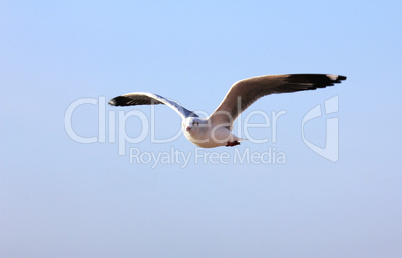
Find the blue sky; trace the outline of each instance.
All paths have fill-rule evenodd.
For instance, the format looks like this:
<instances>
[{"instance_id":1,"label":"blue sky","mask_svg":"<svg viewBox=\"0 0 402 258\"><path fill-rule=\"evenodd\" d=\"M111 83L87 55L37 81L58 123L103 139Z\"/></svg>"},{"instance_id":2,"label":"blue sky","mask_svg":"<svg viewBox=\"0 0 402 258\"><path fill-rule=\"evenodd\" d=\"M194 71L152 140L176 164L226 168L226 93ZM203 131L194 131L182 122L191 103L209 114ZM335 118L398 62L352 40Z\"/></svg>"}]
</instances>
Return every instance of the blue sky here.
<instances>
[{"instance_id":1,"label":"blue sky","mask_svg":"<svg viewBox=\"0 0 402 258\"><path fill-rule=\"evenodd\" d=\"M0 84L2 95L0 114L2 119L0 157L0 256L5 257L139 257L340 257L401 257L402 222L402 183L400 153L402 62L401 3L397 1L223 1L155 1L146 3L133 1L1 1L0 6ZM149 135L138 144L126 143L126 151L135 148L144 153L168 153L172 150L192 155L196 152L236 155L235 150L261 154L272 148L286 155L286 164L238 163L189 162L183 169L179 161L161 164L130 163L129 155L118 155L118 144L107 137L104 143L81 144L71 139L65 131L65 112L74 101L84 98L96 100L108 99L125 93L139 91L153 92L178 101L188 109L212 112L235 81L259 75L288 73L331 73L349 76L343 84L322 90L269 96L260 100L244 113L243 119L254 110L286 113L277 123L277 141L260 144L245 142L234 148L198 150L182 136L173 142L155 144ZM315 119L305 127L305 136L320 147L325 145L326 118L337 118L339 122L339 160L334 163L313 152L303 141L301 134L302 118L313 108L338 95L340 112ZM98 105L85 104L75 110L71 119L74 132L84 137L98 136ZM167 107L156 106L155 136L160 139L174 135L180 128L180 117ZM150 107L120 108L106 106L106 122L120 111L138 110L148 118L152 115ZM127 134L135 138L141 131L141 120L134 117L126 121ZM271 135L273 128L252 128L249 133L259 140ZM250 121L261 124L262 117L255 116Z\"/></svg>"}]
</instances>

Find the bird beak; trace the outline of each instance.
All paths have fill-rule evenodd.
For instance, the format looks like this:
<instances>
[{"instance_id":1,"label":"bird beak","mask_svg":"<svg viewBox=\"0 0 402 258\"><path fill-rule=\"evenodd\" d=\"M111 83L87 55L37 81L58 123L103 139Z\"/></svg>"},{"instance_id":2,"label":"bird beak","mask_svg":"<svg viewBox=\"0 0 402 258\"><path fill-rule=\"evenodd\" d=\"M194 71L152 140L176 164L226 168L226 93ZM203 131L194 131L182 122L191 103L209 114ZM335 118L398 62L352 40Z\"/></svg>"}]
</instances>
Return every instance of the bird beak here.
<instances>
[{"instance_id":1,"label":"bird beak","mask_svg":"<svg viewBox=\"0 0 402 258\"><path fill-rule=\"evenodd\" d=\"M186 126L186 130L188 133L191 129L192 128L188 126L187 128Z\"/></svg>"}]
</instances>

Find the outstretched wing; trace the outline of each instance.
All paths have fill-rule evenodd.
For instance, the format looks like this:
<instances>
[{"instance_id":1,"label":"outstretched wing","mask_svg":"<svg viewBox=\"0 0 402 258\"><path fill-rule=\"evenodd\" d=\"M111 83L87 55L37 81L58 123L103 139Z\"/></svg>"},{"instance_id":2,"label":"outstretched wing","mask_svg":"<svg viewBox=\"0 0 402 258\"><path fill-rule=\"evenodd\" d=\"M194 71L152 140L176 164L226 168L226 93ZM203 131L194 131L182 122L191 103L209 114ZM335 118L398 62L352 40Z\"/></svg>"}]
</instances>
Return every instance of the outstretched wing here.
<instances>
[{"instance_id":1,"label":"outstretched wing","mask_svg":"<svg viewBox=\"0 0 402 258\"><path fill-rule=\"evenodd\" d=\"M255 77L239 81L234 84L233 85L220 105L210 117L212 124L216 125L221 124L225 124L231 130L235 120L243 111L260 98L267 95L273 94L294 92L308 90L314 90L318 88L324 88L328 86L332 86L336 83L341 83L342 80L346 80L346 76L319 74L289 74L287 75L271 75Z\"/></svg>"},{"instance_id":2,"label":"outstretched wing","mask_svg":"<svg viewBox=\"0 0 402 258\"><path fill-rule=\"evenodd\" d=\"M109 101L109 104L115 106L120 106L143 105L150 105L163 104L168 106L178 113L183 120L187 117L198 117L193 112L186 109L177 103L171 100L169 100L159 95L145 92L136 92L134 93L130 93L119 96L114 98Z\"/></svg>"}]
</instances>

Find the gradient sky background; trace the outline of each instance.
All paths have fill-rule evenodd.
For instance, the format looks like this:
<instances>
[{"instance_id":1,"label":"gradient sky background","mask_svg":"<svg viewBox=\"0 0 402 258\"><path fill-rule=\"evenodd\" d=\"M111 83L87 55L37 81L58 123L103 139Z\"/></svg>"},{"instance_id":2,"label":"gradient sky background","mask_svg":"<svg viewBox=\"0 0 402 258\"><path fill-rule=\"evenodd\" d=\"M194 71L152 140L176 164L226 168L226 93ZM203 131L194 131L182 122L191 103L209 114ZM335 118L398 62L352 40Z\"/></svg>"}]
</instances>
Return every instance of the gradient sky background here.
<instances>
[{"instance_id":1,"label":"gradient sky background","mask_svg":"<svg viewBox=\"0 0 402 258\"><path fill-rule=\"evenodd\" d=\"M146 3L133 1L0 1L0 85L1 89L0 202L0 257L7 257L317 257L402 257L402 167L401 162L402 22L400 1L230 1L155 1ZM348 76L347 81L334 87L315 91L270 96L260 100L247 111L262 110L268 113L285 110L287 114L279 119L276 143L257 144L246 142L236 148L261 153L273 147L286 154L286 164L196 164L192 162L182 169L180 164L160 164L153 169L150 164L130 164L128 156L119 156L117 142L81 144L70 139L64 128L64 114L69 105L79 98L111 98L121 94L137 91L153 92L178 101L188 109L213 111L235 81L253 76L284 73L334 73ZM339 162L333 163L316 154L305 145L301 136L301 121L309 110L333 96L339 96L339 112L331 117L339 117ZM98 136L98 106L82 104L73 114L73 130L85 137ZM155 135L160 138L176 134L181 119L167 107L157 106ZM149 136L142 143L126 145L146 152L169 152L172 146L183 153L195 153L195 147L182 136L173 143L154 144ZM312 142L323 145L325 141L325 117L320 117L306 126L306 135ZM134 137L139 131L140 120L133 118L127 122L127 132ZM272 130L256 127L249 132L257 138L267 137ZM234 148L221 148L203 151L234 154ZM107 112L129 111L134 108L108 107ZM150 116L150 107L138 107L146 116ZM262 117L254 117L254 122L260 122Z\"/></svg>"}]
</instances>

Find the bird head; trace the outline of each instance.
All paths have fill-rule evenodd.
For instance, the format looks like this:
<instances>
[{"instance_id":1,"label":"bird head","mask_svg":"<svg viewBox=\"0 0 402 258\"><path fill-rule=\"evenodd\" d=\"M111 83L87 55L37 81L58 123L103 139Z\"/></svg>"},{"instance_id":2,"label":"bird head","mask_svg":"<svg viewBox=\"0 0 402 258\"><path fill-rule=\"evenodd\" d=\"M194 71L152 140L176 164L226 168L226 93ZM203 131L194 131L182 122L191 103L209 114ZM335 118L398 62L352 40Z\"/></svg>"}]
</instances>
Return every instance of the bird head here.
<instances>
[{"instance_id":1,"label":"bird head","mask_svg":"<svg viewBox=\"0 0 402 258\"><path fill-rule=\"evenodd\" d=\"M195 117L189 117L184 120L182 126L183 124L183 130L186 132L191 134L195 132L198 128L202 122L199 118Z\"/></svg>"}]
</instances>

